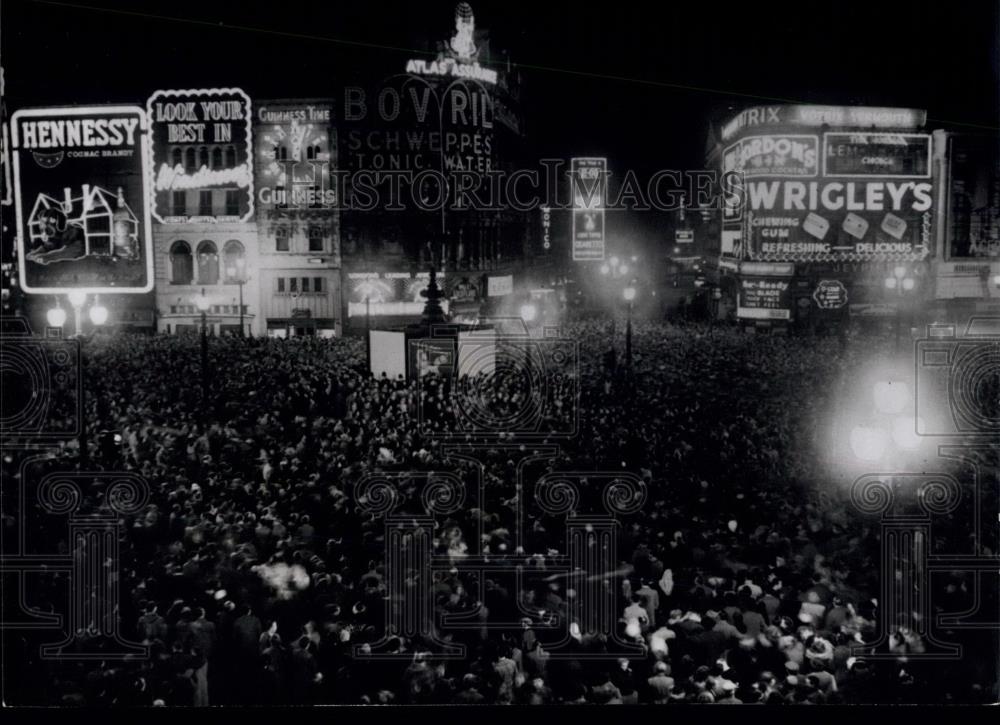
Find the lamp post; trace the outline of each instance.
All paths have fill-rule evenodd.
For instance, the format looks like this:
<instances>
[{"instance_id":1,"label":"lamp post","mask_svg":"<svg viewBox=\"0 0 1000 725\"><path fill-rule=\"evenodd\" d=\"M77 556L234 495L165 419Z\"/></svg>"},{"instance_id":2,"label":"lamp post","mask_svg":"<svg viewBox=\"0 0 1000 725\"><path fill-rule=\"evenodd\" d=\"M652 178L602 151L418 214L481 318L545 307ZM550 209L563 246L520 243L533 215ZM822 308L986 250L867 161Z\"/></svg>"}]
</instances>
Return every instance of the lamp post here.
<instances>
[{"instance_id":1,"label":"lamp post","mask_svg":"<svg viewBox=\"0 0 1000 725\"><path fill-rule=\"evenodd\" d=\"M893 271L893 275L885 279L885 285L888 290L896 290L897 294L897 299L895 321L895 348L898 353L900 344L900 333L902 312L902 308L905 292L911 292L915 287L915 279L907 275L907 270L905 266L896 266Z\"/></svg>"},{"instance_id":2,"label":"lamp post","mask_svg":"<svg viewBox=\"0 0 1000 725\"><path fill-rule=\"evenodd\" d=\"M227 268L227 275L231 281L235 281L239 288L239 315L240 337L245 338L244 307L244 286L247 281L245 270L246 260L241 256L236 259L233 266Z\"/></svg>"},{"instance_id":3,"label":"lamp post","mask_svg":"<svg viewBox=\"0 0 1000 725\"><path fill-rule=\"evenodd\" d=\"M206 297L204 288L202 288L201 293L195 300L196 307L200 311L201 323L201 380L203 412L208 400L208 351L207 328L207 314L210 304L210 300Z\"/></svg>"},{"instance_id":4,"label":"lamp post","mask_svg":"<svg viewBox=\"0 0 1000 725\"><path fill-rule=\"evenodd\" d=\"M371 368L371 339L370 334L371 330L370 323L370 296L366 296L365 301L365 341L367 369L366 374L370 372Z\"/></svg>"},{"instance_id":5,"label":"lamp post","mask_svg":"<svg viewBox=\"0 0 1000 725\"><path fill-rule=\"evenodd\" d=\"M68 299L74 311L74 336L79 336L82 331L82 310L86 302L86 293L78 290L74 290L68 293Z\"/></svg>"},{"instance_id":6,"label":"lamp post","mask_svg":"<svg viewBox=\"0 0 1000 725\"><path fill-rule=\"evenodd\" d=\"M636 296L636 290L634 286L630 285L623 290L623 296L627 304L626 343L626 365L627 375L630 382L632 378L632 314L633 302Z\"/></svg>"}]
</instances>

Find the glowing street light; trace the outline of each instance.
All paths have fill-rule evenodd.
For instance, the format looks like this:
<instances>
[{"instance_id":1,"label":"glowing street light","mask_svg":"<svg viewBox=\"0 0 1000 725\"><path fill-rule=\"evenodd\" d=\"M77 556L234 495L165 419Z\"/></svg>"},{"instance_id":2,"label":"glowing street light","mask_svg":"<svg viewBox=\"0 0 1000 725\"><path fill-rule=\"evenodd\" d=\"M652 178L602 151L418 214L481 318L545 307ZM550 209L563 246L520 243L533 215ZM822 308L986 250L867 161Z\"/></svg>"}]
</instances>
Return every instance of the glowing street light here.
<instances>
[{"instance_id":1,"label":"glowing street light","mask_svg":"<svg viewBox=\"0 0 1000 725\"><path fill-rule=\"evenodd\" d=\"M916 431L923 428L923 420L904 415L897 417L893 420L891 434L893 442L900 448L905 450L912 451L920 447L922 438Z\"/></svg>"},{"instance_id":2,"label":"glowing street light","mask_svg":"<svg viewBox=\"0 0 1000 725\"><path fill-rule=\"evenodd\" d=\"M92 323L96 326L104 325L107 321L109 314L108 309L99 303L98 299L95 296L95 300L89 311L89 316Z\"/></svg>"},{"instance_id":3,"label":"glowing street light","mask_svg":"<svg viewBox=\"0 0 1000 725\"><path fill-rule=\"evenodd\" d=\"M610 272L610 266L606 263L601 266L600 270L602 275L608 275Z\"/></svg>"},{"instance_id":4,"label":"glowing street light","mask_svg":"<svg viewBox=\"0 0 1000 725\"><path fill-rule=\"evenodd\" d=\"M534 321L537 315L537 307L533 304L528 303L521 306L520 313L521 318L526 322L530 322Z\"/></svg>"},{"instance_id":5,"label":"glowing street light","mask_svg":"<svg viewBox=\"0 0 1000 725\"><path fill-rule=\"evenodd\" d=\"M888 446L888 436L883 429L874 427L858 426L851 431L850 438L850 446L855 456L861 461L872 462L880 460L885 453Z\"/></svg>"},{"instance_id":6,"label":"glowing street light","mask_svg":"<svg viewBox=\"0 0 1000 725\"><path fill-rule=\"evenodd\" d=\"M82 307L86 301L86 293L79 290L73 290L68 293L68 297L70 304L74 307Z\"/></svg>"},{"instance_id":7,"label":"glowing street light","mask_svg":"<svg viewBox=\"0 0 1000 725\"><path fill-rule=\"evenodd\" d=\"M631 302L635 299L636 295L636 290L633 286L629 286L623 289L623 296L626 301Z\"/></svg>"},{"instance_id":8,"label":"glowing street light","mask_svg":"<svg viewBox=\"0 0 1000 725\"><path fill-rule=\"evenodd\" d=\"M622 264L619 268L619 274L625 276L628 272L628 266L624 264Z\"/></svg>"},{"instance_id":9,"label":"glowing street light","mask_svg":"<svg viewBox=\"0 0 1000 725\"><path fill-rule=\"evenodd\" d=\"M915 281L913 278L907 277L902 280L902 286L903 290L908 291L912 290L915 285Z\"/></svg>"},{"instance_id":10,"label":"glowing street light","mask_svg":"<svg viewBox=\"0 0 1000 725\"><path fill-rule=\"evenodd\" d=\"M874 384L873 395L876 408L880 413L893 415L901 413L908 405L911 399L909 388L905 382L897 381L887 381Z\"/></svg>"},{"instance_id":11,"label":"glowing street light","mask_svg":"<svg viewBox=\"0 0 1000 725\"><path fill-rule=\"evenodd\" d=\"M613 256L609 259L610 263L613 268L617 268L619 265L619 260L617 256Z\"/></svg>"},{"instance_id":12,"label":"glowing street light","mask_svg":"<svg viewBox=\"0 0 1000 725\"><path fill-rule=\"evenodd\" d=\"M49 309L46 314L46 318L49 326L54 327L62 328L66 321L66 311L60 306L56 306L56 307Z\"/></svg>"},{"instance_id":13,"label":"glowing street light","mask_svg":"<svg viewBox=\"0 0 1000 725\"><path fill-rule=\"evenodd\" d=\"M885 279L885 284L886 288L891 290L897 288L898 282L895 277L889 277Z\"/></svg>"}]
</instances>

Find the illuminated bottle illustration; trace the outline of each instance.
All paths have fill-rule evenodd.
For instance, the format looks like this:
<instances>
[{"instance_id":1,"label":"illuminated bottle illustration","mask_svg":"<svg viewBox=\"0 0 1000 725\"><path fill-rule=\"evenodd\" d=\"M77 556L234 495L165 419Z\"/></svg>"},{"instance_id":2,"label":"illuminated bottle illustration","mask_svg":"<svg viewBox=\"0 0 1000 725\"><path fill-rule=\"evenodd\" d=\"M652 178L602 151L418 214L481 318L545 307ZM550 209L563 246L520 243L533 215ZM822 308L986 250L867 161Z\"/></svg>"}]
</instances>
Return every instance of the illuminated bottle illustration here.
<instances>
[{"instance_id":1,"label":"illuminated bottle illustration","mask_svg":"<svg viewBox=\"0 0 1000 725\"><path fill-rule=\"evenodd\" d=\"M117 205L113 215L113 256L129 259L134 258L134 244L131 233L132 221L131 216L125 205L122 188L118 186Z\"/></svg>"}]
</instances>

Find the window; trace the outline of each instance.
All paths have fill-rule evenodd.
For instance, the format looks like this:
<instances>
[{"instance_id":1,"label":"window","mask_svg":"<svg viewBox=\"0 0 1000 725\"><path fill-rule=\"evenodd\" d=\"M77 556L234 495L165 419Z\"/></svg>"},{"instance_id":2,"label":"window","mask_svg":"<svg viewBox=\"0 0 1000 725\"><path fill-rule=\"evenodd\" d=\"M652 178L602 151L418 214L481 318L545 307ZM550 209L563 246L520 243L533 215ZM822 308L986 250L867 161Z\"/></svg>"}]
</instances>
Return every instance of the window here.
<instances>
[{"instance_id":1,"label":"window","mask_svg":"<svg viewBox=\"0 0 1000 725\"><path fill-rule=\"evenodd\" d=\"M172 167L183 166L183 150L178 147L174 147L172 151L171 157L172 163Z\"/></svg>"},{"instance_id":2,"label":"window","mask_svg":"<svg viewBox=\"0 0 1000 725\"><path fill-rule=\"evenodd\" d=\"M186 173L191 174L195 173L197 171L196 164L196 150L192 147L186 148L185 157L185 169Z\"/></svg>"},{"instance_id":3,"label":"window","mask_svg":"<svg viewBox=\"0 0 1000 725\"><path fill-rule=\"evenodd\" d=\"M311 252L322 252L324 249L324 240L322 227L310 227L308 231L308 250Z\"/></svg>"},{"instance_id":4,"label":"window","mask_svg":"<svg viewBox=\"0 0 1000 725\"><path fill-rule=\"evenodd\" d=\"M199 243L197 250L198 272L198 284L211 285L217 283L219 279L219 260L216 246L213 242L205 240Z\"/></svg>"},{"instance_id":5,"label":"window","mask_svg":"<svg viewBox=\"0 0 1000 725\"><path fill-rule=\"evenodd\" d=\"M175 305L173 305L169 307L171 315L172 314L177 314L177 306Z\"/></svg>"},{"instance_id":6,"label":"window","mask_svg":"<svg viewBox=\"0 0 1000 725\"><path fill-rule=\"evenodd\" d=\"M288 150L287 146L283 145L279 145L276 149L276 161L284 161L288 160Z\"/></svg>"},{"instance_id":7,"label":"window","mask_svg":"<svg viewBox=\"0 0 1000 725\"><path fill-rule=\"evenodd\" d=\"M233 284L246 280L245 263L245 251L243 246L238 240L228 240L223 247L223 267L226 284Z\"/></svg>"},{"instance_id":8,"label":"window","mask_svg":"<svg viewBox=\"0 0 1000 725\"><path fill-rule=\"evenodd\" d=\"M289 279L289 291L292 293L298 293L298 278L293 277Z\"/></svg>"},{"instance_id":9,"label":"window","mask_svg":"<svg viewBox=\"0 0 1000 725\"><path fill-rule=\"evenodd\" d=\"M301 291L304 293L308 293L310 288L310 279L307 277L301 277Z\"/></svg>"},{"instance_id":10,"label":"window","mask_svg":"<svg viewBox=\"0 0 1000 725\"><path fill-rule=\"evenodd\" d=\"M285 293L285 279L280 277L276 279L277 285L277 293L281 294Z\"/></svg>"},{"instance_id":11,"label":"window","mask_svg":"<svg viewBox=\"0 0 1000 725\"><path fill-rule=\"evenodd\" d=\"M187 216L187 209L186 192L182 190L180 191L173 191L171 197L171 202L172 214L176 216Z\"/></svg>"},{"instance_id":12,"label":"window","mask_svg":"<svg viewBox=\"0 0 1000 725\"><path fill-rule=\"evenodd\" d=\"M324 293L324 286L323 284L324 278L320 277L313 277L313 291L317 293Z\"/></svg>"},{"instance_id":13,"label":"window","mask_svg":"<svg viewBox=\"0 0 1000 725\"><path fill-rule=\"evenodd\" d=\"M226 168L234 168L237 166L236 155L236 151L234 146L227 146L225 152L226 164Z\"/></svg>"},{"instance_id":14,"label":"window","mask_svg":"<svg viewBox=\"0 0 1000 725\"><path fill-rule=\"evenodd\" d=\"M278 208L287 208L288 204L288 200L285 186L281 184L275 185L275 191L274 195L275 205Z\"/></svg>"},{"instance_id":15,"label":"window","mask_svg":"<svg viewBox=\"0 0 1000 725\"><path fill-rule=\"evenodd\" d=\"M223 153L221 147L215 147L212 152L212 169L221 169L223 164Z\"/></svg>"},{"instance_id":16,"label":"window","mask_svg":"<svg viewBox=\"0 0 1000 725\"><path fill-rule=\"evenodd\" d=\"M282 227L276 230L275 235L276 233L275 239L276 251L283 252L290 251L290 240L289 233L287 228Z\"/></svg>"},{"instance_id":17,"label":"window","mask_svg":"<svg viewBox=\"0 0 1000 725\"><path fill-rule=\"evenodd\" d=\"M319 148L316 144L312 144L307 147L306 152L306 160L315 160L318 154Z\"/></svg>"},{"instance_id":18,"label":"window","mask_svg":"<svg viewBox=\"0 0 1000 725\"><path fill-rule=\"evenodd\" d=\"M199 150L199 168L204 167L209 167L210 162L209 151L207 147L201 147Z\"/></svg>"},{"instance_id":19,"label":"window","mask_svg":"<svg viewBox=\"0 0 1000 725\"><path fill-rule=\"evenodd\" d=\"M170 252L170 272L171 284L185 285L191 284L193 276L193 261L190 246L184 241L175 241L171 247Z\"/></svg>"},{"instance_id":20,"label":"window","mask_svg":"<svg viewBox=\"0 0 1000 725\"><path fill-rule=\"evenodd\" d=\"M212 216L213 212L212 195L212 190L201 190L199 193L199 215L204 216Z\"/></svg>"},{"instance_id":21,"label":"window","mask_svg":"<svg viewBox=\"0 0 1000 725\"><path fill-rule=\"evenodd\" d=\"M240 190L225 190L225 215L230 216L240 216Z\"/></svg>"}]
</instances>

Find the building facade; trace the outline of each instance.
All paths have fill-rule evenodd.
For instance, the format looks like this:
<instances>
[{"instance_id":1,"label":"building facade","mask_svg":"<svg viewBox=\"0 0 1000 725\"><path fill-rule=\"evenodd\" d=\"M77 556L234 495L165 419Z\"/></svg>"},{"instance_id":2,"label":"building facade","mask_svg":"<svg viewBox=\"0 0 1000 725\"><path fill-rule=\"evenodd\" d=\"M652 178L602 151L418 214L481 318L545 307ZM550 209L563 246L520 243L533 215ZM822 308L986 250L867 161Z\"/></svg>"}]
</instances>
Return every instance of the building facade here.
<instances>
[{"instance_id":1,"label":"building facade","mask_svg":"<svg viewBox=\"0 0 1000 725\"><path fill-rule=\"evenodd\" d=\"M254 170L256 185L256 226L258 242L257 274L259 281L261 328L269 336L285 337L299 335L337 336L343 333L342 316L339 190L336 173L338 156L333 102L329 99L257 101L254 118Z\"/></svg>"},{"instance_id":2,"label":"building facade","mask_svg":"<svg viewBox=\"0 0 1000 725\"><path fill-rule=\"evenodd\" d=\"M813 327L856 317L896 316L901 309L913 309L934 296L931 261L941 258L938 227L944 216L940 197L942 165L934 136L925 130L926 112L916 109L779 105L746 109L710 128L708 167L718 171L724 188L740 190L722 205L717 246L710 258L712 277L726 308L742 323L754 327Z\"/></svg>"}]
</instances>

